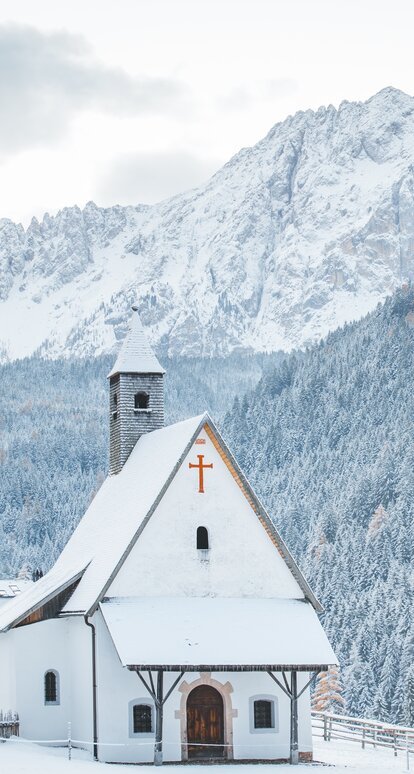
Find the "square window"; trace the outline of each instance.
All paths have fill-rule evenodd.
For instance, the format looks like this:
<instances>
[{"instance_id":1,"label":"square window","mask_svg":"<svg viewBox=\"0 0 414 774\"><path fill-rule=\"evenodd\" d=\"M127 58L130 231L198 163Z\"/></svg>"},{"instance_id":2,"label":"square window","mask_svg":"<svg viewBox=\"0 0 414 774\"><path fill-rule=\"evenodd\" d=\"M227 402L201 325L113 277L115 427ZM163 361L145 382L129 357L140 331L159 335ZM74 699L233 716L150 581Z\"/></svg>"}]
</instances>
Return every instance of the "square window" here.
<instances>
[{"instance_id":1,"label":"square window","mask_svg":"<svg viewBox=\"0 0 414 774\"><path fill-rule=\"evenodd\" d=\"M273 702L268 700L255 700L254 703L254 729L267 729L274 728L273 709Z\"/></svg>"},{"instance_id":2,"label":"square window","mask_svg":"<svg viewBox=\"0 0 414 774\"><path fill-rule=\"evenodd\" d=\"M152 733L152 707L149 705L145 705L142 704L138 705L133 705L133 733Z\"/></svg>"}]
</instances>

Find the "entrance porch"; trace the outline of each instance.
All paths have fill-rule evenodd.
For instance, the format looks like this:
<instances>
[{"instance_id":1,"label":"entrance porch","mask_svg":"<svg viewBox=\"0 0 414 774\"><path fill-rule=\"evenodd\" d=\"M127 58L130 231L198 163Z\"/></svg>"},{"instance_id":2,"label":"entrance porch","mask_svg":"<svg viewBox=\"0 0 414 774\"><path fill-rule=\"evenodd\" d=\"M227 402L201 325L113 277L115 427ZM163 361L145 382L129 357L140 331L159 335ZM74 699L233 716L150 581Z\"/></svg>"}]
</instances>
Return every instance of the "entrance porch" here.
<instances>
[{"instance_id":1,"label":"entrance porch","mask_svg":"<svg viewBox=\"0 0 414 774\"><path fill-rule=\"evenodd\" d=\"M228 680L225 684L211 678L211 672L248 673L256 672L261 673L265 672L290 700L290 746L289 762L296 765L299 761L299 739L298 704L300 697L304 694L319 671L326 671L327 665L310 665L306 667L283 668L277 676L278 667L269 667L234 665L220 668L216 665L199 667L187 665L182 667L180 673L166 693L163 689L164 674L177 670L168 666L160 667L128 666L129 670L135 672L154 702L156 713L154 752L154 765L162 765L164 759L163 744L163 730L164 708L167 701L177 687L182 694L180 711L176 712L176 718L181 720L181 758L183 762L197 760L220 762L233 760L233 717L237 717L237 709L232 708L231 701L232 686ZM189 683L182 679L186 673L200 672L200 678ZM257 745L258 753L256 760L270 760L273 756L259 751L261 745ZM298 672L304 673L306 681L298 690ZM155 681L153 672L157 673Z\"/></svg>"},{"instance_id":2,"label":"entrance porch","mask_svg":"<svg viewBox=\"0 0 414 774\"><path fill-rule=\"evenodd\" d=\"M309 698L301 700L314 676L337 662L311 604L303 600L234 598L206 598L160 598L108 599L99 606L121 663L129 672L135 673L154 710L154 727L145 729L154 733L154 764L160 765L166 760L176 760L177 730L180 735L181 761L266 760L289 760L293 764L299 761L299 750L311 757L311 739L300 749L301 728L310 727L310 711ZM237 755L234 748L234 733L237 726ZM143 707L147 701L139 699L139 706ZM165 720L169 728L164 735Z\"/></svg>"}]
</instances>

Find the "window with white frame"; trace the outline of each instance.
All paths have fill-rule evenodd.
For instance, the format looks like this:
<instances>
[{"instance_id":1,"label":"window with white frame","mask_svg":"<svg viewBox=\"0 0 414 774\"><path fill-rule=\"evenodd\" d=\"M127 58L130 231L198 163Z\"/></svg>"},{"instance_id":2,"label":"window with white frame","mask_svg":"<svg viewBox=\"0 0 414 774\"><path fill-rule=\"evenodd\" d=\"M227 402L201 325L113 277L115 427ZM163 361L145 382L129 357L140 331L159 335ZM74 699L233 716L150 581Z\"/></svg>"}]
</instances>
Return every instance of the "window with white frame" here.
<instances>
[{"instance_id":1,"label":"window with white frame","mask_svg":"<svg viewBox=\"0 0 414 774\"><path fill-rule=\"evenodd\" d=\"M138 698L129 703L129 732L130 736L149 736L154 734L154 705L151 700Z\"/></svg>"},{"instance_id":2,"label":"window with white frame","mask_svg":"<svg viewBox=\"0 0 414 774\"><path fill-rule=\"evenodd\" d=\"M257 695L250 698L250 733L274 732L278 732L279 728L278 707L278 700L276 696L272 695Z\"/></svg>"}]
</instances>

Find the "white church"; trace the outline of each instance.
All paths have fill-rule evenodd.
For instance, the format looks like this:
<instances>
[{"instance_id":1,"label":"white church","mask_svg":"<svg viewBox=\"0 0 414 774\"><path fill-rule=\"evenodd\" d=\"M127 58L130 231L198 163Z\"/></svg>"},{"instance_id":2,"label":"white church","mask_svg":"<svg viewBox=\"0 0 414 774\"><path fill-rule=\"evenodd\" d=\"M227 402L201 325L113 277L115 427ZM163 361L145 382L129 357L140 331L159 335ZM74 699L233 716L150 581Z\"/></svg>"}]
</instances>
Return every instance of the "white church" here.
<instances>
[{"instance_id":1,"label":"white church","mask_svg":"<svg viewBox=\"0 0 414 774\"><path fill-rule=\"evenodd\" d=\"M98 761L127 763L207 761L287 761L312 760L310 681L315 674L338 662L316 615L322 608L208 414L164 427L163 370L148 343L135 307L130 328L109 378L110 472L53 568L46 575L0 606L0 708L17 710L23 738L61 743L68 739L68 723L73 744L90 750Z\"/></svg>"}]
</instances>

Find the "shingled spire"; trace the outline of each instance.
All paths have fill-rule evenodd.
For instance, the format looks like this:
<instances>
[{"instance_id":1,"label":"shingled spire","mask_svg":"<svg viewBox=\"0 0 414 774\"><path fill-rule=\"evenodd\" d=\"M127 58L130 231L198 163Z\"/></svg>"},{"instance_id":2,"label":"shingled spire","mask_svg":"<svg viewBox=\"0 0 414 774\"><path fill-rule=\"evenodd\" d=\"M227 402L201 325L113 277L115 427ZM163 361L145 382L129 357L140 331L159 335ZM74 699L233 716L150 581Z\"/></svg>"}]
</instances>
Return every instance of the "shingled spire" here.
<instances>
[{"instance_id":1,"label":"shingled spire","mask_svg":"<svg viewBox=\"0 0 414 774\"><path fill-rule=\"evenodd\" d=\"M110 383L110 455L109 474L116 474L121 470L140 436L164 426L164 410L163 377L165 372L157 359L148 342L138 314L138 308L134 304L130 327L114 366L108 376Z\"/></svg>"}]
</instances>

